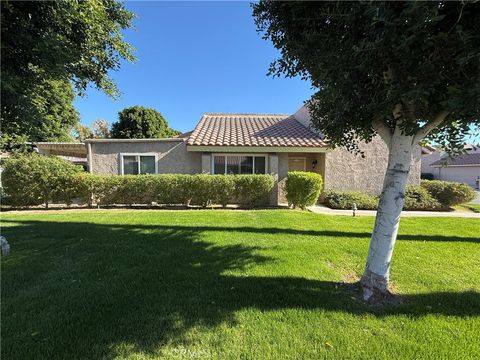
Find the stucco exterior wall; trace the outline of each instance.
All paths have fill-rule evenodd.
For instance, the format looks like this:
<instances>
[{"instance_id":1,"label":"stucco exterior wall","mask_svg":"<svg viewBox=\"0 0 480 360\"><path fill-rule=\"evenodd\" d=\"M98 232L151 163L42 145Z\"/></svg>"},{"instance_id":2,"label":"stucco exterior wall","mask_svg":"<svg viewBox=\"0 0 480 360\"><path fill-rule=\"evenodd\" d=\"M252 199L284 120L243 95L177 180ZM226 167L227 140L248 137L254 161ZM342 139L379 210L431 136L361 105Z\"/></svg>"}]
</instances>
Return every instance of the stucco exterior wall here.
<instances>
[{"instance_id":1,"label":"stucco exterior wall","mask_svg":"<svg viewBox=\"0 0 480 360\"><path fill-rule=\"evenodd\" d=\"M360 148L364 151L365 159L359 155L355 155L342 148L338 148L326 154L325 163L324 190L332 189L346 191L363 191L373 195L377 195L381 193L388 160L388 152L387 147L381 138L377 136L368 144L362 143ZM421 162L420 161L420 148L418 145L414 151L409 178L409 184L419 185L420 181Z\"/></svg>"},{"instance_id":2,"label":"stucco exterior wall","mask_svg":"<svg viewBox=\"0 0 480 360\"><path fill-rule=\"evenodd\" d=\"M92 172L96 174L107 175L116 175L120 174L120 153L157 153L157 168L159 174L166 173L193 174L202 172L202 164L201 153L187 152L185 141L154 142L91 142L92 156Z\"/></svg>"}]
</instances>

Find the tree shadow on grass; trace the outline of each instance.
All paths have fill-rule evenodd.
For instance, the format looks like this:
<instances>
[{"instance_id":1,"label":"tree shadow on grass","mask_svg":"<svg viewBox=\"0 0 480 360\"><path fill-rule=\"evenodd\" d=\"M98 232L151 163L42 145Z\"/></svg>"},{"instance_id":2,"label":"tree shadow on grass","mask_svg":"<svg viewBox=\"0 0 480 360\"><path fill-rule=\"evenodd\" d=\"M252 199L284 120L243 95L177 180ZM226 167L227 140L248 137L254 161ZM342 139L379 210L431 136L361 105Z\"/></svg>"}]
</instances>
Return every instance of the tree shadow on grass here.
<instances>
[{"instance_id":1,"label":"tree shadow on grass","mask_svg":"<svg viewBox=\"0 0 480 360\"><path fill-rule=\"evenodd\" d=\"M3 338L2 355L6 358L94 358L115 356L115 344L126 344L143 353L153 353L169 342L188 342L184 335L194 326L214 327L224 322L235 325L235 312L249 307L263 311L282 309L297 309L333 311L380 317L403 314L417 318L428 314L470 317L480 315L480 294L476 292L446 292L404 295L404 303L396 306L372 307L362 303L358 285L293 277L235 276L228 272L276 260L262 255L262 248L238 243L219 246L209 241L204 232L221 231L227 234L247 232L272 234L286 232L290 234L357 238L359 233L310 231L288 229L243 227L191 227L187 226L102 224L76 222L22 221L16 226L6 228L2 231L12 241L13 249L11 256L3 260L2 287L2 326Z\"/></svg>"}]
</instances>

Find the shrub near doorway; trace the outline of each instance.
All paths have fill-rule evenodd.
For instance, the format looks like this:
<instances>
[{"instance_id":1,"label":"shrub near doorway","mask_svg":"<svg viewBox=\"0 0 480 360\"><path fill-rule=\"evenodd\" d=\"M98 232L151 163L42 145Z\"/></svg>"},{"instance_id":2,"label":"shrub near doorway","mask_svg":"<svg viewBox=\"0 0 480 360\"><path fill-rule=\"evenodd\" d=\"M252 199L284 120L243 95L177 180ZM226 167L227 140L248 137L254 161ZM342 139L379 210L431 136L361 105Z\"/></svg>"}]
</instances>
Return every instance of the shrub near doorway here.
<instances>
[{"instance_id":1,"label":"shrub near doorway","mask_svg":"<svg viewBox=\"0 0 480 360\"><path fill-rule=\"evenodd\" d=\"M289 205L295 207L293 208L299 207L304 210L308 206L314 205L317 201L321 193L323 182L322 178L319 174L308 172L293 171L288 173L284 189Z\"/></svg>"}]
</instances>

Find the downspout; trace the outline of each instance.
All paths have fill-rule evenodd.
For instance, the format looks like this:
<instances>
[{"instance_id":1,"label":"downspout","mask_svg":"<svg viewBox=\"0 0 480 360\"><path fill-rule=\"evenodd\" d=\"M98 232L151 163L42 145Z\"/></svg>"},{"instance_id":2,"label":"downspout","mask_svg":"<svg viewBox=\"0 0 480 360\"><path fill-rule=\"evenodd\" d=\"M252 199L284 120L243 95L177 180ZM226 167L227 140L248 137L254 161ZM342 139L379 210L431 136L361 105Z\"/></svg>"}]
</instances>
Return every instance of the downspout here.
<instances>
[{"instance_id":1,"label":"downspout","mask_svg":"<svg viewBox=\"0 0 480 360\"><path fill-rule=\"evenodd\" d=\"M87 153L88 169L89 173L93 174L93 170L92 165L93 167L92 158L92 154L91 143L89 142L87 142Z\"/></svg>"}]
</instances>

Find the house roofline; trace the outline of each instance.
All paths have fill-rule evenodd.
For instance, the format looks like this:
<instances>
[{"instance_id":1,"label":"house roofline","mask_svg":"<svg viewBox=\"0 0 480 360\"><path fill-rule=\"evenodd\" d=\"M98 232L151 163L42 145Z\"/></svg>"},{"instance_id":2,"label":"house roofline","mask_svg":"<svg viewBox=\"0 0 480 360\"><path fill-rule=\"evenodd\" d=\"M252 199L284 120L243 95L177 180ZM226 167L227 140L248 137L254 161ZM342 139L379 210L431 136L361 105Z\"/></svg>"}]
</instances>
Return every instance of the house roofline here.
<instances>
[{"instance_id":1,"label":"house roofline","mask_svg":"<svg viewBox=\"0 0 480 360\"><path fill-rule=\"evenodd\" d=\"M471 164L453 165L448 164L442 165L430 165L430 167L437 168L442 168L459 167L480 167L480 164L476 163L478 164Z\"/></svg>"},{"instance_id":2,"label":"house roofline","mask_svg":"<svg viewBox=\"0 0 480 360\"><path fill-rule=\"evenodd\" d=\"M331 151L331 149L324 147L306 147L284 146L227 146L193 145L187 145L187 151L192 152L232 152L249 153L268 152L289 153L287 152L308 153L325 153Z\"/></svg>"},{"instance_id":3,"label":"house roofline","mask_svg":"<svg viewBox=\"0 0 480 360\"><path fill-rule=\"evenodd\" d=\"M109 139L87 139L86 138L85 143L117 143L128 142L126 143L135 142L139 143L146 142L183 142L187 140L184 138L158 138L136 139L125 139L111 138Z\"/></svg>"}]
</instances>

